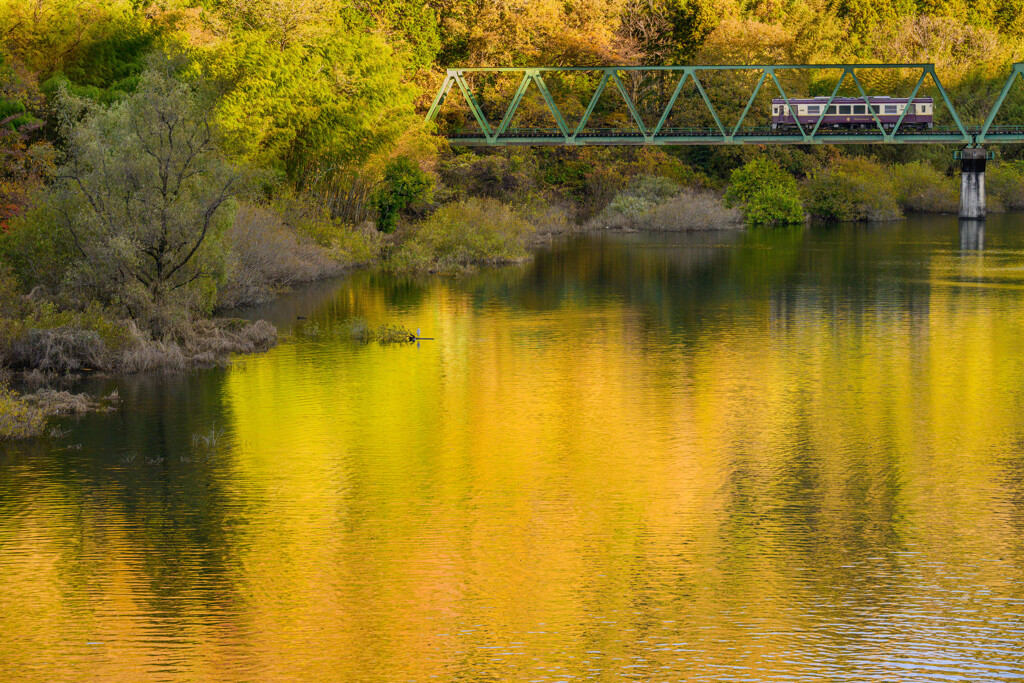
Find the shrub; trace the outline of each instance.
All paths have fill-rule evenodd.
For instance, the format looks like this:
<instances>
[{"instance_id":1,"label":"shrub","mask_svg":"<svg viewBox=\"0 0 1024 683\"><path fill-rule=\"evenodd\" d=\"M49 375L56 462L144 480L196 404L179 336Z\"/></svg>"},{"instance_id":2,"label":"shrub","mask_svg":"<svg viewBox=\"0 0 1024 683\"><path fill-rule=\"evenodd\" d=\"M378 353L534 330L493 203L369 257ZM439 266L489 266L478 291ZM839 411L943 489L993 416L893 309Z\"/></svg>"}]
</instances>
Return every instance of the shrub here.
<instances>
[{"instance_id":1,"label":"shrub","mask_svg":"<svg viewBox=\"0 0 1024 683\"><path fill-rule=\"evenodd\" d=\"M0 270L0 367L25 370L33 369L62 374L87 369L109 369L114 356L124 352L136 343L128 326L97 303L88 303L82 310L62 309L38 296L23 297L17 291L15 281L9 272Z\"/></svg>"},{"instance_id":2,"label":"shrub","mask_svg":"<svg viewBox=\"0 0 1024 683\"><path fill-rule=\"evenodd\" d=\"M572 199L577 202L585 202L590 194L589 181L595 166L584 159L558 157L544 167L541 179L543 187L553 189L558 194Z\"/></svg>"},{"instance_id":3,"label":"shrub","mask_svg":"<svg viewBox=\"0 0 1024 683\"><path fill-rule=\"evenodd\" d=\"M105 346L97 333L91 330L71 327L60 327L48 329L28 329L20 338L13 340L5 354L5 366L15 369L37 369L47 373L66 374L88 369L104 368L107 364L107 354Z\"/></svg>"},{"instance_id":4,"label":"shrub","mask_svg":"<svg viewBox=\"0 0 1024 683\"><path fill-rule=\"evenodd\" d=\"M364 265L375 262L379 257L387 241L385 235L374 229L371 223L367 222L359 226L354 226L343 225L339 227L330 244L329 254L339 265L346 266Z\"/></svg>"},{"instance_id":5,"label":"shrub","mask_svg":"<svg viewBox=\"0 0 1024 683\"><path fill-rule=\"evenodd\" d=\"M622 227L640 227L635 224L648 215L654 207L679 194L682 188L677 182L661 176L641 175L634 178L626 188L617 193L598 218L598 222L607 226Z\"/></svg>"},{"instance_id":6,"label":"shrub","mask_svg":"<svg viewBox=\"0 0 1024 683\"><path fill-rule=\"evenodd\" d=\"M244 354L266 351L277 343L277 331L270 323L261 320L254 323L239 319L220 319L216 320L198 320L176 340L152 340L146 333L133 328L139 343L130 351L116 358L116 369L121 372L130 373L165 369L180 370L192 367L201 367L227 363L230 354Z\"/></svg>"},{"instance_id":7,"label":"shrub","mask_svg":"<svg viewBox=\"0 0 1024 683\"><path fill-rule=\"evenodd\" d=\"M1024 209L1024 161L1012 161L990 164L986 171L986 192L989 198L997 200L1005 209Z\"/></svg>"},{"instance_id":8,"label":"shrub","mask_svg":"<svg viewBox=\"0 0 1024 683\"><path fill-rule=\"evenodd\" d=\"M20 283L27 287L42 286L54 292L64 286L64 277L70 267L81 256L75 252L73 243L59 227L55 213L45 202L37 202L28 211L10 221L10 232L0 235L0 259L10 266Z\"/></svg>"},{"instance_id":9,"label":"shrub","mask_svg":"<svg viewBox=\"0 0 1024 683\"><path fill-rule=\"evenodd\" d=\"M730 205L741 206L767 187L778 185L787 189L795 186L795 179L778 165L778 163L765 156L758 156L732 172L730 179L730 185L725 195L725 199Z\"/></svg>"},{"instance_id":10,"label":"shrub","mask_svg":"<svg viewBox=\"0 0 1024 683\"><path fill-rule=\"evenodd\" d=\"M517 262L528 256L524 245L534 229L509 207L495 200L485 199L470 199L444 206L412 231L411 235L390 255L387 264L394 271L456 272L478 265Z\"/></svg>"},{"instance_id":11,"label":"shrub","mask_svg":"<svg viewBox=\"0 0 1024 683\"><path fill-rule=\"evenodd\" d=\"M589 228L617 228L665 231L711 230L734 228L743 224L743 216L737 209L726 207L721 198L710 191L688 188L678 192L668 200L655 204L627 195L620 195L597 217L586 223Z\"/></svg>"},{"instance_id":12,"label":"shrub","mask_svg":"<svg viewBox=\"0 0 1024 683\"><path fill-rule=\"evenodd\" d=\"M841 221L850 221L855 220L858 212L855 195L856 189L848 177L828 170L824 170L813 174L807 179L804 188L805 199L807 210L812 216L826 220Z\"/></svg>"},{"instance_id":13,"label":"shrub","mask_svg":"<svg viewBox=\"0 0 1024 683\"><path fill-rule=\"evenodd\" d=\"M786 224L803 222L803 209L801 204L798 186L794 177L781 168L776 162L764 156L760 156L732 172L730 180L730 186L725 196L727 206L739 208L747 222L751 224Z\"/></svg>"},{"instance_id":14,"label":"shrub","mask_svg":"<svg viewBox=\"0 0 1024 683\"><path fill-rule=\"evenodd\" d=\"M607 208L607 211L612 214L618 214L624 217L628 220L636 220L647 215L653 204L649 201L643 198L627 194L619 193L612 201Z\"/></svg>"},{"instance_id":15,"label":"shrub","mask_svg":"<svg viewBox=\"0 0 1024 683\"><path fill-rule=\"evenodd\" d=\"M786 187L770 186L758 192L748 199L743 209L743 214L747 223L753 225L798 224L804 221L804 212L799 197Z\"/></svg>"},{"instance_id":16,"label":"shrub","mask_svg":"<svg viewBox=\"0 0 1024 683\"><path fill-rule=\"evenodd\" d=\"M743 217L737 209L725 207L720 197L709 191L703 190L686 189L667 201L652 208L648 214L639 222L638 227L648 230L673 231L710 230L732 228L743 225Z\"/></svg>"},{"instance_id":17,"label":"shrub","mask_svg":"<svg viewBox=\"0 0 1024 683\"><path fill-rule=\"evenodd\" d=\"M58 308L52 302L18 295L9 274L0 271L0 375L13 370L52 376L90 370L132 372L162 368L178 369L225 362L229 354L265 351L276 343L276 330L263 320L253 323L243 320L184 320L176 327L174 336L155 340L149 331L141 330L133 321L118 319L94 302L79 311Z\"/></svg>"},{"instance_id":18,"label":"shrub","mask_svg":"<svg viewBox=\"0 0 1024 683\"><path fill-rule=\"evenodd\" d=\"M406 156L400 156L387 163L381 184L373 194L372 200L378 214L377 227L381 232L390 233L396 228L399 216L409 207L416 202L428 201L433 187L433 178L421 170L413 160Z\"/></svg>"},{"instance_id":19,"label":"shrub","mask_svg":"<svg viewBox=\"0 0 1024 683\"><path fill-rule=\"evenodd\" d=\"M863 157L837 160L833 165L812 175L804 185L804 193L808 211L811 215L825 220L848 221L873 221L894 220L902 217L892 183L886 181L885 169L878 163Z\"/></svg>"},{"instance_id":20,"label":"shrub","mask_svg":"<svg viewBox=\"0 0 1024 683\"><path fill-rule=\"evenodd\" d=\"M959 206L959 189L955 180L944 175L926 163L916 161L911 163L893 166L891 170L891 180L897 204L905 211L927 213L957 213ZM875 183L880 182L880 178L876 176Z\"/></svg>"},{"instance_id":21,"label":"shrub","mask_svg":"<svg viewBox=\"0 0 1024 683\"><path fill-rule=\"evenodd\" d=\"M45 426L46 415L43 410L25 401L22 397L5 386L0 385L0 441L31 438L41 435Z\"/></svg>"},{"instance_id":22,"label":"shrub","mask_svg":"<svg viewBox=\"0 0 1024 683\"><path fill-rule=\"evenodd\" d=\"M340 270L340 264L328 255L328 250L321 247L305 234L285 225L279 214L267 207L250 204L242 204L226 234L229 250L229 258L224 281L218 289L218 305L224 308L267 301L293 283L311 281Z\"/></svg>"},{"instance_id":23,"label":"shrub","mask_svg":"<svg viewBox=\"0 0 1024 683\"><path fill-rule=\"evenodd\" d=\"M625 194L643 199L653 204L662 202L678 194L682 188L680 184L668 178L660 176L642 175L631 181L625 192Z\"/></svg>"},{"instance_id":24,"label":"shrub","mask_svg":"<svg viewBox=\"0 0 1024 683\"><path fill-rule=\"evenodd\" d=\"M580 231L582 227L577 223L569 220L569 216L572 211L573 207L564 203L552 204L540 198L535 197L525 202L523 206L518 207L518 214L534 228L535 235L544 235L563 234Z\"/></svg>"},{"instance_id":25,"label":"shrub","mask_svg":"<svg viewBox=\"0 0 1024 683\"><path fill-rule=\"evenodd\" d=\"M642 198L653 204L667 199L678 192L683 186L709 186L708 178L660 149L646 148L594 148L587 148L538 151L543 160L542 186L558 196L577 203L577 216L582 219L590 218L607 207L617 195L623 193Z\"/></svg>"}]
</instances>

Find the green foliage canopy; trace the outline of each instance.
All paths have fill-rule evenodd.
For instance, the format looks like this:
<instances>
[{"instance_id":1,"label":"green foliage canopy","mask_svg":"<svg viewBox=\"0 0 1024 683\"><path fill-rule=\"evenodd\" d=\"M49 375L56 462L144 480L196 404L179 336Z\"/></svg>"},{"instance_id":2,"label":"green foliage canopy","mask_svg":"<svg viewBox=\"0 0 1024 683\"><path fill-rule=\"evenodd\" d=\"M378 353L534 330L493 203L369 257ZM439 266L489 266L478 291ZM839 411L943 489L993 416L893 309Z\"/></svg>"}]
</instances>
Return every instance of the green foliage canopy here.
<instances>
[{"instance_id":1,"label":"green foliage canopy","mask_svg":"<svg viewBox=\"0 0 1024 683\"><path fill-rule=\"evenodd\" d=\"M433 187L433 179L419 168L413 160L406 156L400 156L389 162L385 169L382 182L374 193L373 202L378 214L377 225L381 232L389 233L394 231L400 214L415 202L428 200Z\"/></svg>"},{"instance_id":2,"label":"green foliage canopy","mask_svg":"<svg viewBox=\"0 0 1024 683\"><path fill-rule=\"evenodd\" d=\"M737 169L733 171L725 198L728 205L739 207L748 223L753 224L789 224L802 222L804 218L798 185L794 177L781 168L776 162L764 156L759 156Z\"/></svg>"},{"instance_id":3,"label":"green foliage canopy","mask_svg":"<svg viewBox=\"0 0 1024 683\"><path fill-rule=\"evenodd\" d=\"M246 163L280 169L300 183L326 168L363 165L374 155L392 148L403 134L421 124L413 109L415 91L402 80L402 72L395 67L393 50L376 35L349 31L340 17L327 30L308 36L308 41L281 44L271 30L235 31L230 38L195 53L200 74L218 84L224 93L217 105L216 115L230 153Z\"/></svg>"}]
</instances>

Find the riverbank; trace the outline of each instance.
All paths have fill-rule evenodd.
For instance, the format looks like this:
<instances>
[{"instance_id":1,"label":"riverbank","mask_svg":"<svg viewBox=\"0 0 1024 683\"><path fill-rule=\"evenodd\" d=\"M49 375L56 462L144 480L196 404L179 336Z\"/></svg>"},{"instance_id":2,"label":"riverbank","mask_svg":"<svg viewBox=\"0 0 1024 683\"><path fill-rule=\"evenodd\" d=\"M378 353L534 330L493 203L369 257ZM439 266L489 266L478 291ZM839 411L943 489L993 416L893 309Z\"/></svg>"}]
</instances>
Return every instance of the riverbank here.
<instances>
[{"instance_id":1,"label":"riverbank","mask_svg":"<svg viewBox=\"0 0 1024 683\"><path fill-rule=\"evenodd\" d=\"M97 397L54 390L54 386L73 381L85 374L128 374L152 372L175 372L227 364L233 355L264 352L277 344L277 330L267 322L232 319L197 320L173 337L155 339L143 332L130 320L93 319L100 325L65 324L54 327L35 327L39 320L22 320L20 333L13 332L11 319L1 319L4 335L0 351L0 440L39 437L45 433L48 419L52 416L111 410L117 407L116 396ZM9 388L15 378L20 384L37 387L23 393Z\"/></svg>"},{"instance_id":2,"label":"riverbank","mask_svg":"<svg viewBox=\"0 0 1024 683\"><path fill-rule=\"evenodd\" d=\"M237 203L219 241L211 245L219 269L201 289L190 284L187 298L145 293L141 304L134 291L96 290L84 260L60 251L59 229L43 214L29 212L0 242L7 271L0 287L0 368L9 375L46 382L88 373L122 374L182 370L228 363L232 355L264 352L278 342L276 328L264 321L243 321L229 317L239 308L270 302L297 285L337 276L359 266L397 274L464 275L480 267L517 263L530 259L531 251L559 236L599 231L664 232L743 229L744 225L802 223L812 218L844 221L897 219L910 212L955 212L955 179L919 162L886 166L866 158L842 158L827 166L813 168L800 178L764 154L732 171L728 183L715 183L660 151L638 151L631 159L588 169L576 191L553 175L546 192L533 191L564 159L548 160L547 169L498 155L459 155L439 170L436 203L418 206L398 218L391 233L368 221L353 225L337 219L309 197L292 195L262 203L250 197ZM1016 162L992 166L991 211L1024 206L1024 169ZM477 182L487 168L493 184Z\"/></svg>"},{"instance_id":3,"label":"riverbank","mask_svg":"<svg viewBox=\"0 0 1024 683\"><path fill-rule=\"evenodd\" d=\"M239 308L267 303L301 284L334 277L354 268L371 268L390 273L464 275L480 267L517 263L530 259L532 252L554 237L583 232L736 228L742 225L738 212L724 208L717 196L678 189L665 194L664 201L652 202L642 193L630 195L583 226L569 221L564 211L547 205L524 213L493 199L470 198L442 206L424 220L402 226L393 236L378 233L370 226L336 226L330 239L319 243L306 232L293 228L268 207L242 206L227 234L233 263L218 292L217 316L230 315ZM111 409L111 402L55 390L50 387L86 375L173 372L227 364L232 356L267 351L277 343L277 330L269 322L228 317L207 318L181 313L160 323L159 332L144 327L136 320L94 303L78 309L59 293L50 296L40 288L27 295L19 292L16 280L9 275L0 279L0 372L0 439L34 438L45 434L48 417ZM407 330L364 327L348 335L358 341L389 340L393 337L410 338ZM20 384L44 387L25 394L9 389L10 380L17 378ZM685 204L702 207L674 223L670 211L681 212ZM649 216L662 216L661 224Z\"/></svg>"}]
</instances>

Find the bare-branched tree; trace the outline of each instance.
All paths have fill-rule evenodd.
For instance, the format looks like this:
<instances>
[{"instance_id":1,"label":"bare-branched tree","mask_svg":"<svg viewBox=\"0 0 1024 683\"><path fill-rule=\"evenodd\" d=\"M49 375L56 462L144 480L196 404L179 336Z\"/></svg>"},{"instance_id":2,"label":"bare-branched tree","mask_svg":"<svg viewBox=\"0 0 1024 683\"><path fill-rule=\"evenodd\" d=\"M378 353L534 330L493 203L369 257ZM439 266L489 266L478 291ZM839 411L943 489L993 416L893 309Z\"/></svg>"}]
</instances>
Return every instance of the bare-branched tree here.
<instances>
[{"instance_id":1,"label":"bare-branched tree","mask_svg":"<svg viewBox=\"0 0 1024 683\"><path fill-rule=\"evenodd\" d=\"M67 142L67 157L59 173L54 211L81 258L75 274L96 296L127 305L136 316L148 306L157 310L173 297L185 297L206 279L216 277L223 265L224 253L221 237L230 217L229 201L240 188L241 174L224 161L217 148L207 109L192 87L174 78L169 66L148 69L134 94L107 108L68 96L64 98L62 130Z\"/></svg>"}]
</instances>

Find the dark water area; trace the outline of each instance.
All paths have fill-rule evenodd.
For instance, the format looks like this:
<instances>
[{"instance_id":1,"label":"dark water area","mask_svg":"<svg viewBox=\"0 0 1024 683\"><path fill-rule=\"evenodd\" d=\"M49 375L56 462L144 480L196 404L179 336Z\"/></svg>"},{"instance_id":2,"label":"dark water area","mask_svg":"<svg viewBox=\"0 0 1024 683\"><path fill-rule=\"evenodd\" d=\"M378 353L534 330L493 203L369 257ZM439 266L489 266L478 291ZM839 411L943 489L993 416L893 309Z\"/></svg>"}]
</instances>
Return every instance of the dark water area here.
<instances>
[{"instance_id":1,"label":"dark water area","mask_svg":"<svg viewBox=\"0 0 1024 683\"><path fill-rule=\"evenodd\" d=\"M282 343L264 355L240 358L229 368L184 374L88 381L85 388L122 395L120 412L60 421L67 433L42 442L0 447L0 667L6 680L681 681L968 681L1024 679L1024 216L992 216L982 230L944 217L885 224L699 234L587 235L550 244L530 263L454 279L409 279L364 272L306 289L250 314L278 324ZM352 316L419 329L434 341L385 346L346 340L341 327Z\"/></svg>"}]
</instances>

